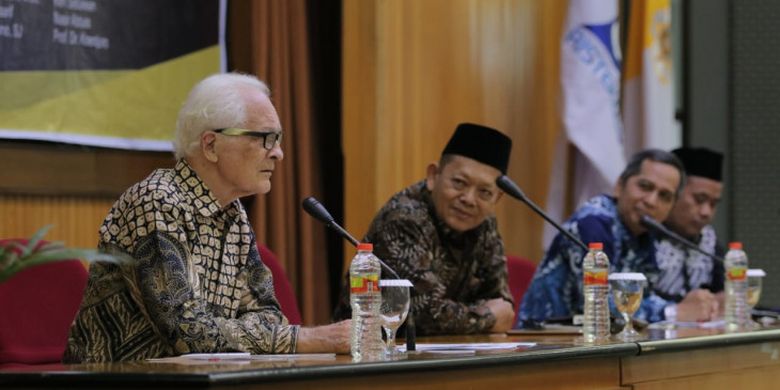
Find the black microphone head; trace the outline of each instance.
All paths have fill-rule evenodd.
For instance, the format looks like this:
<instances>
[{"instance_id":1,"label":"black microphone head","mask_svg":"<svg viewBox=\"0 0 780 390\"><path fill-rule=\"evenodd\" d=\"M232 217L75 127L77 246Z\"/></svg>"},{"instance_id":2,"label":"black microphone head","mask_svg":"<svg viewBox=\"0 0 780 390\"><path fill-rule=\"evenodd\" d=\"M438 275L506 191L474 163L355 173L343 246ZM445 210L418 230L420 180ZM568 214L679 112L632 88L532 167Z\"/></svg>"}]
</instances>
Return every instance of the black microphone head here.
<instances>
[{"instance_id":1,"label":"black microphone head","mask_svg":"<svg viewBox=\"0 0 780 390\"><path fill-rule=\"evenodd\" d=\"M659 229L664 230L660 228L661 224L657 221L651 217L647 215L642 215L640 219L640 222L644 227L657 230Z\"/></svg>"},{"instance_id":2,"label":"black microphone head","mask_svg":"<svg viewBox=\"0 0 780 390\"><path fill-rule=\"evenodd\" d=\"M312 216L317 219L327 224L330 224L334 222L334 219L324 206L315 198L310 196L306 198L302 201L302 206L305 211Z\"/></svg>"},{"instance_id":3,"label":"black microphone head","mask_svg":"<svg viewBox=\"0 0 780 390\"><path fill-rule=\"evenodd\" d=\"M512 181L507 175L502 175L496 179L496 185L503 191L513 197L520 200L525 200L526 198L524 193L517 184Z\"/></svg>"}]
</instances>

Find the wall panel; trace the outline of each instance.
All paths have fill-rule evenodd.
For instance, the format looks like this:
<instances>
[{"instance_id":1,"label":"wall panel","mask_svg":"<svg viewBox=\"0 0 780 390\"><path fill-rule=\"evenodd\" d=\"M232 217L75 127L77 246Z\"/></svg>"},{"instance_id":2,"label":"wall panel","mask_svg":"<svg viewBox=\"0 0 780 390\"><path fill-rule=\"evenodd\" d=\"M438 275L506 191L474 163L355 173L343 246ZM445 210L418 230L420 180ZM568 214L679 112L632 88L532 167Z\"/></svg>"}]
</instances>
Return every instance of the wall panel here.
<instances>
[{"instance_id":1,"label":"wall panel","mask_svg":"<svg viewBox=\"0 0 780 390\"><path fill-rule=\"evenodd\" d=\"M39 229L46 225L54 225L45 237L49 241L62 241L69 247L94 248L98 241L98 229L115 200L115 198L72 196L5 195L0 195L0 238L28 238Z\"/></svg>"},{"instance_id":2,"label":"wall panel","mask_svg":"<svg viewBox=\"0 0 780 390\"><path fill-rule=\"evenodd\" d=\"M780 13L780 2L764 0L760 1L736 0L730 2L730 87L731 119L729 137L729 156L731 177L724 190L731 196L731 229L729 239L743 242L751 267L765 269L767 276L764 281L760 305L777 308L780 304L780 266L778 259L780 247L778 218L780 214L780 155L777 150L780 146L780 111L777 107L780 96L780 76L777 71L780 60L780 36L778 32L777 17Z\"/></svg>"},{"instance_id":3,"label":"wall panel","mask_svg":"<svg viewBox=\"0 0 780 390\"><path fill-rule=\"evenodd\" d=\"M392 194L422 178L427 164L436 159L457 124L468 121L495 127L513 137L514 145L509 173L531 198L544 205L555 140L560 130L558 107L559 91L559 45L566 4L563 0L540 1L528 0L344 0L343 71L343 145L345 156L345 216L347 229L359 237L364 234L373 215ZM521 205L505 197L498 207L497 214L508 252L530 257L537 262L541 255L541 220ZM355 251L347 250L346 258Z\"/></svg>"},{"instance_id":4,"label":"wall panel","mask_svg":"<svg viewBox=\"0 0 780 390\"><path fill-rule=\"evenodd\" d=\"M43 225L54 225L45 238L51 240L64 241L67 246L93 248L98 242L97 230L114 202L128 187L147 176L156 168L174 166L174 160L171 153L130 151L43 142L0 140L0 238L29 237Z\"/></svg>"}]
</instances>

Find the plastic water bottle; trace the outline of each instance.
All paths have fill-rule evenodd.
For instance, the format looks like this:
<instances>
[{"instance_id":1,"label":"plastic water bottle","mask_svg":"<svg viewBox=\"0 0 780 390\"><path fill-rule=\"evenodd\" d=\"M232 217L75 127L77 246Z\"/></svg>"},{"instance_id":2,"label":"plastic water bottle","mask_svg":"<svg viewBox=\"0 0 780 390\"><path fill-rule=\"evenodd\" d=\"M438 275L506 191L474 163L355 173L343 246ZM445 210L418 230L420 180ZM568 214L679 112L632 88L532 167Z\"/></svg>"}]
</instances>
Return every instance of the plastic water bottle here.
<instances>
[{"instance_id":1,"label":"plastic water bottle","mask_svg":"<svg viewBox=\"0 0 780 390\"><path fill-rule=\"evenodd\" d=\"M734 331L746 329L749 323L751 314L747 301L747 279L748 261L746 253L742 249L742 242L731 242L725 257L725 290L726 294L725 303L725 313L726 329L729 331Z\"/></svg>"},{"instance_id":2,"label":"plastic water bottle","mask_svg":"<svg viewBox=\"0 0 780 390\"><path fill-rule=\"evenodd\" d=\"M599 242L589 243L589 250L583 261L583 293L584 297L583 338L586 343L608 340L610 333L610 320L608 300L609 288L608 284L609 260L607 256L603 251L603 244Z\"/></svg>"},{"instance_id":3,"label":"plastic water bottle","mask_svg":"<svg viewBox=\"0 0 780 390\"><path fill-rule=\"evenodd\" d=\"M359 243L358 252L352 260L350 267L350 296L352 312L351 353L354 362L369 361L383 360L385 347L381 337L381 319L380 315L381 295L379 284L381 268L379 260L372 254L373 246L369 243Z\"/></svg>"}]
</instances>

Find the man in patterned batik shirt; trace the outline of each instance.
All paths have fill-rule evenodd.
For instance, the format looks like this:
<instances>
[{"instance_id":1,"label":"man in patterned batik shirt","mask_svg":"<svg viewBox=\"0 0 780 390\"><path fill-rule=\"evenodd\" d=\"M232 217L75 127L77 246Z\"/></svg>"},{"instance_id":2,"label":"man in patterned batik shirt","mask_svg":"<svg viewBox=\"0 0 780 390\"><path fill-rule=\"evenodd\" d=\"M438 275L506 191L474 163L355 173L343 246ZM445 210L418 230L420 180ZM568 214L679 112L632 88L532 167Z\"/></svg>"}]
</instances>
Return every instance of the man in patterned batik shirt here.
<instances>
[{"instance_id":1,"label":"man in patterned batik shirt","mask_svg":"<svg viewBox=\"0 0 780 390\"><path fill-rule=\"evenodd\" d=\"M724 271L723 264L705 255L690 249L675 241L661 236L656 243L656 260L661 273L655 285L655 293L666 299L665 316L667 320L692 321L709 321L719 316L723 306ZM673 231L695 243L706 252L723 256L723 249L718 243L714 228L710 225L722 193L722 154L703 148L679 148L672 151L682 162L685 168L687 180L678 200L664 223Z\"/></svg>"},{"instance_id":2,"label":"man in patterned batik shirt","mask_svg":"<svg viewBox=\"0 0 780 390\"><path fill-rule=\"evenodd\" d=\"M503 332L511 327L514 317L512 298L508 288L506 261L494 214L495 206L502 194L495 184L496 179L506 172L511 149L511 139L494 129L478 125L464 123L459 125L445 148L439 161L431 163L427 169L427 178L403 190L392 197L376 215L364 240L373 243L375 254L386 262L403 278L409 279L413 284L411 304L417 331L421 335ZM348 293L344 287L341 301L336 313L337 319L350 316Z\"/></svg>"},{"instance_id":3,"label":"man in patterned batik shirt","mask_svg":"<svg viewBox=\"0 0 780 390\"><path fill-rule=\"evenodd\" d=\"M633 156L621 174L612 196L604 194L594 197L581 206L562 227L585 243L601 242L610 261L610 272L641 272L647 277L650 287L654 285L658 275L653 237L640 222L643 214L662 222L667 217L684 182L683 166L673 154L659 150L651 149L640 152ZM517 327L533 326L539 322L555 319L569 318L583 311L584 298L582 292L582 266L585 250L570 241L560 232L553 240L537 270L520 306ZM666 302L653 294L649 294L644 299L636 315L649 321L663 320L663 309Z\"/></svg>"},{"instance_id":4,"label":"man in patterned batik shirt","mask_svg":"<svg viewBox=\"0 0 780 390\"><path fill-rule=\"evenodd\" d=\"M205 79L193 88L178 117L175 144L176 164L173 169L159 169L127 190L114 205L99 230L101 249L125 255L128 260L118 264L92 264L84 298L70 331L64 362L100 362L136 360L192 353L242 351L254 353L345 352L349 350L349 321L310 329L289 325L274 296L271 273L259 257L254 234L238 197L267 193L274 168L283 158L281 126L267 87L253 76L234 74L218 74Z\"/></svg>"}]
</instances>

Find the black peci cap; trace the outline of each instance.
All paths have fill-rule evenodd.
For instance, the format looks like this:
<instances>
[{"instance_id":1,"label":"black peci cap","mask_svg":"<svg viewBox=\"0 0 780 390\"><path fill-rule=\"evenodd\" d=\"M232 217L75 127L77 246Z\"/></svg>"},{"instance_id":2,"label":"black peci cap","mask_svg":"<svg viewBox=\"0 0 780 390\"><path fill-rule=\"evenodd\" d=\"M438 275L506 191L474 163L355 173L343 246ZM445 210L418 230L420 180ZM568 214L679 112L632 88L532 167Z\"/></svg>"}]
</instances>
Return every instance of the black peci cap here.
<instances>
[{"instance_id":1,"label":"black peci cap","mask_svg":"<svg viewBox=\"0 0 780 390\"><path fill-rule=\"evenodd\" d=\"M671 151L682 161L686 174L690 176L700 176L720 182L722 181L722 166L723 154L706 148L698 148L682 147Z\"/></svg>"},{"instance_id":2,"label":"black peci cap","mask_svg":"<svg viewBox=\"0 0 780 390\"><path fill-rule=\"evenodd\" d=\"M470 158L493 167L506 174L508 166L512 143L512 141L509 137L495 129L475 124L467 123L460 123L444 149L441 155L458 155Z\"/></svg>"}]
</instances>

